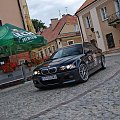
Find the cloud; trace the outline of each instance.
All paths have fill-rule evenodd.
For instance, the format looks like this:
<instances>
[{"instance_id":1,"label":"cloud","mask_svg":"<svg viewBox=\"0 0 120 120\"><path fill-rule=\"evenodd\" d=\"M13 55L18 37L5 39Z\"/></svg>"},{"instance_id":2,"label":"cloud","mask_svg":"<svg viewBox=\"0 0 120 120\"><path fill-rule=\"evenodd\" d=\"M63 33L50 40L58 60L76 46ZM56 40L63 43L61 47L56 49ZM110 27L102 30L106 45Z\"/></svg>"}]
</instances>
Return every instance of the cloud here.
<instances>
[{"instance_id":1,"label":"cloud","mask_svg":"<svg viewBox=\"0 0 120 120\"><path fill-rule=\"evenodd\" d=\"M59 19L59 9L61 12L61 14L66 14L66 8L64 7L67 7L67 11L68 13L73 15L85 0L57 0L55 1L51 0L27 0L27 3L28 5L31 18L36 18L43 21L47 26L50 24L50 19L58 17Z\"/></svg>"}]
</instances>

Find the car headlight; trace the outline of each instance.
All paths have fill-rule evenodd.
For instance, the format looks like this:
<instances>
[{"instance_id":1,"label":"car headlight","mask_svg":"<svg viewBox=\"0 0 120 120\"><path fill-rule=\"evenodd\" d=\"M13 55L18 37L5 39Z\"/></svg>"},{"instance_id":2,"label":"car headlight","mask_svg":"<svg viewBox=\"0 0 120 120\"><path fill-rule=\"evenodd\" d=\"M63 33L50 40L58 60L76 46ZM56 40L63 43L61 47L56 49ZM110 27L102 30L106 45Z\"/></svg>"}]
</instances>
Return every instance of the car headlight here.
<instances>
[{"instance_id":1,"label":"car headlight","mask_svg":"<svg viewBox=\"0 0 120 120\"><path fill-rule=\"evenodd\" d=\"M40 75L40 71L35 71L34 70L33 75Z\"/></svg>"},{"instance_id":2,"label":"car headlight","mask_svg":"<svg viewBox=\"0 0 120 120\"><path fill-rule=\"evenodd\" d=\"M73 64L68 64L70 65L62 66L61 65L60 70L64 70L67 69L67 70L76 68L77 67Z\"/></svg>"}]
</instances>

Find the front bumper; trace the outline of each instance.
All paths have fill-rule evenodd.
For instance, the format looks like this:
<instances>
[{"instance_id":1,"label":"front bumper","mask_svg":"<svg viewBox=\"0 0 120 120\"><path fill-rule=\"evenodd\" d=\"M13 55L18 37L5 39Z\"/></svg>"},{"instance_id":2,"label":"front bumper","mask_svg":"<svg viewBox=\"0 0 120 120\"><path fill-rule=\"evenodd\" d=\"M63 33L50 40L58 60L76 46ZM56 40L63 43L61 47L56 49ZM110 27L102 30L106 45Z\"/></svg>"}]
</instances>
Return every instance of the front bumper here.
<instances>
[{"instance_id":1,"label":"front bumper","mask_svg":"<svg viewBox=\"0 0 120 120\"><path fill-rule=\"evenodd\" d=\"M60 84L64 84L77 81L79 80L79 71L77 68L75 69L64 72L57 73L54 75L57 75L57 79L48 80L44 81L43 82L42 77L46 77L44 76L37 76L39 75L33 76L32 80L33 78L33 82L35 86L35 87L39 87L37 88L42 87L53 85Z\"/></svg>"}]
</instances>

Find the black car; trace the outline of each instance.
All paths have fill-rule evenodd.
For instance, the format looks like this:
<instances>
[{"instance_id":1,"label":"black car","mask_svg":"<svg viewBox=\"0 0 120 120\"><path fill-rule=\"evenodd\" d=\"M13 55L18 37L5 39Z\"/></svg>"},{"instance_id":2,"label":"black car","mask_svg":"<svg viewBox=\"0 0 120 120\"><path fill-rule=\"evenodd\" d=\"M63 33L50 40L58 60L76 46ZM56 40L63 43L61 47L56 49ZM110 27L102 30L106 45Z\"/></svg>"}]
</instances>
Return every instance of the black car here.
<instances>
[{"instance_id":1,"label":"black car","mask_svg":"<svg viewBox=\"0 0 120 120\"><path fill-rule=\"evenodd\" d=\"M72 82L86 82L88 79L89 75L93 73L99 69L103 69L106 67L105 64L105 58L103 54L102 55L102 50L100 49L88 42L84 42L83 44L75 44L62 48L58 49L50 58L49 60L38 66L34 69L33 74L33 82L35 86L35 87L40 88L52 85L60 84L64 84Z\"/></svg>"}]
</instances>

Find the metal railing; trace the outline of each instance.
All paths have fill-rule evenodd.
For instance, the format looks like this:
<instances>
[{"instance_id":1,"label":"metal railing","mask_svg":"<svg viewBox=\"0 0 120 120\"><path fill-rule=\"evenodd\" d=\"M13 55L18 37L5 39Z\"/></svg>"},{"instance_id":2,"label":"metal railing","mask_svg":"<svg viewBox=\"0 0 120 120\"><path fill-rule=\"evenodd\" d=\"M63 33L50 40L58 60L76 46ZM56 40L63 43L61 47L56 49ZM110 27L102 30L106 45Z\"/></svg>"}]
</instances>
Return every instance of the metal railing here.
<instances>
[{"instance_id":1,"label":"metal railing","mask_svg":"<svg viewBox=\"0 0 120 120\"><path fill-rule=\"evenodd\" d=\"M117 12L109 16L108 17L108 23L109 25L116 24L120 23L120 11Z\"/></svg>"}]
</instances>

